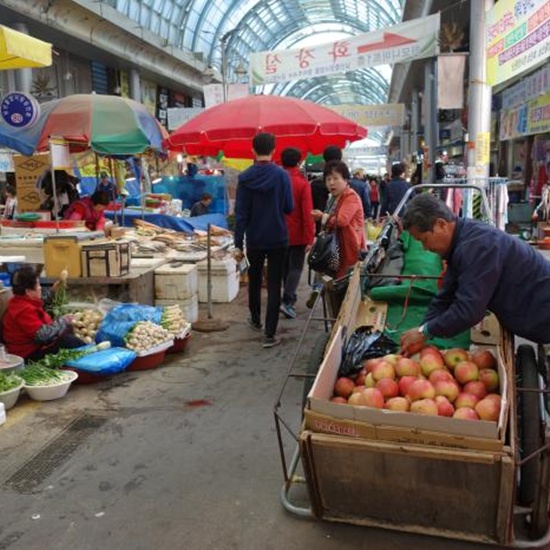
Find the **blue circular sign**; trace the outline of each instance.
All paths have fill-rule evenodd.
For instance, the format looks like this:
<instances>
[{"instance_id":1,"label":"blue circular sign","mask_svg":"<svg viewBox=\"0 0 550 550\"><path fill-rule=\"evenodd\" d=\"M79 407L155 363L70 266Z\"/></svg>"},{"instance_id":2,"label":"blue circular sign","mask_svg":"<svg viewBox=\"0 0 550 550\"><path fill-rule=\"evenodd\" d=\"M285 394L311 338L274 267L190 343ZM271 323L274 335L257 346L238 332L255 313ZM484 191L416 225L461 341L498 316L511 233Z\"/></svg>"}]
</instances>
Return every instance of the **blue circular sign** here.
<instances>
[{"instance_id":1,"label":"blue circular sign","mask_svg":"<svg viewBox=\"0 0 550 550\"><path fill-rule=\"evenodd\" d=\"M24 128L32 126L38 119L40 112L40 106L34 97L28 94L20 92L15 92L5 95L0 104L0 113L3 120L9 125L15 128Z\"/></svg>"}]
</instances>

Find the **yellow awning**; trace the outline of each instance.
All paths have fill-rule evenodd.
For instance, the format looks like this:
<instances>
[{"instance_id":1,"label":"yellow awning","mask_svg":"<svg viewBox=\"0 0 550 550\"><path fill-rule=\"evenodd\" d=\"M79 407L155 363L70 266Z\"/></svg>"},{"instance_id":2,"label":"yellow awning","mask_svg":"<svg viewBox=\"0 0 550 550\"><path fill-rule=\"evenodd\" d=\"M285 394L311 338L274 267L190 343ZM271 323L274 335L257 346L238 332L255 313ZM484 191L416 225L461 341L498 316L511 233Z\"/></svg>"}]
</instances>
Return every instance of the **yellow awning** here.
<instances>
[{"instance_id":1,"label":"yellow awning","mask_svg":"<svg viewBox=\"0 0 550 550\"><path fill-rule=\"evenodd\" d=\"M0 70L5 70L23 68L43 67L52 65L52 45L4 26L0 26Z\"/></svg>"}]
</instances>

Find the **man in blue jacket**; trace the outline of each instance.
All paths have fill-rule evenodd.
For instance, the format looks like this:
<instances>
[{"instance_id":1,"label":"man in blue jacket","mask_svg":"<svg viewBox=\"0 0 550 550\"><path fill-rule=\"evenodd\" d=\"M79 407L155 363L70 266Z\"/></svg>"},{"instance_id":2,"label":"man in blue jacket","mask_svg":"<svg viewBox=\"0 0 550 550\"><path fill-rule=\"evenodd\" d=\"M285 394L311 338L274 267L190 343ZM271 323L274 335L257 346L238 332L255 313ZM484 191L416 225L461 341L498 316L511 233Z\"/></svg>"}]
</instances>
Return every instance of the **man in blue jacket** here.
<instances>
[{"instance_id":1,"label":"man in blue jacket","mask_svg":"<svg viewBox=\"0 0 550 550\"><path fill-rule=\"evenodd\" d=\"M410 184L404 179L405 169L404 165L402 163L399 163L392 165L391 172L392 178L386 186L385 193L382 201L381 210L381 216L394 214L394 212L403 197L410 188Z\"/></svg>"},{"instance_id":2,"label":"man in blue jacket","mask_svg":"<svg viewBox=\"0 0 550 550\"><path fill-rule=\"evenodd\" d=\"M429 336L450 337L470 328L482 320L487 310L494 313L502 325L514 334L537 343L550 343L550 262L528 244L489 225L474 220L457 218L442 200L429 193L423 193L411 199L402 218L403 227L428 250L438 254L448 262L441 290L432 301L420 327L406 331L401 338L402 349L406 349L412 344L422 345Z\"/></svg>"},{"instance_id":3,"label":"man in blue jacket","mask_svg":"<svg viewBox=\"0 0 550 550\"><path fill-rule=\"evenodd\" d=\"M280 340L276 336L280 305L284 265L289 241L285 215L291 213L294 207L290 178L286 171L272 162L272 156L275 149L275 136L268 133L260 133L254 137L252 145L256 160L255 164L240 174L238 178L235 207L235 258L238 262L243 258L244 242L246 236L246 252L250 266L248 272L249 324L254 330L261 331L261 294L263 267L267 258L267 303L263 347L270 348L279 344Z\"/></svg>"}]
</instances>

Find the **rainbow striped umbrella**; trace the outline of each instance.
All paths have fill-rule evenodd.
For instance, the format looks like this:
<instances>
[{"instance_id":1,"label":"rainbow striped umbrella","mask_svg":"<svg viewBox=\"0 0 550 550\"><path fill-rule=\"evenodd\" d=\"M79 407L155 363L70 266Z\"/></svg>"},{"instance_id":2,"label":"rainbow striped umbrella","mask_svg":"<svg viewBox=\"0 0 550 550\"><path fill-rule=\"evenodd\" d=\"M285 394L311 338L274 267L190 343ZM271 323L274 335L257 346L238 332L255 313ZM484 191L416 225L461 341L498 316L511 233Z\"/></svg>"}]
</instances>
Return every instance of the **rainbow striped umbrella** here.
<instances>
[{"instance_id":1,"label":"rainbow striped umbrella","mask_svg":"<svg viewBox=\"0 0 550 550\"><path fill-rule=\"evenodd\" d=\"M116 96L93 94L76 94L41 104L41 113L36 123L30 127L18 129L7 124L4 120L0 120L0 144L13 149L25 155L30 155L36 152L49 150L49 138L60 138L68 142L72 152L90 149L99 154L106 155L131 155L145 152L149 148L161 150L163 141L168 135L163 127L144 105L133 100Z\"/></svg>"}]
</instances>

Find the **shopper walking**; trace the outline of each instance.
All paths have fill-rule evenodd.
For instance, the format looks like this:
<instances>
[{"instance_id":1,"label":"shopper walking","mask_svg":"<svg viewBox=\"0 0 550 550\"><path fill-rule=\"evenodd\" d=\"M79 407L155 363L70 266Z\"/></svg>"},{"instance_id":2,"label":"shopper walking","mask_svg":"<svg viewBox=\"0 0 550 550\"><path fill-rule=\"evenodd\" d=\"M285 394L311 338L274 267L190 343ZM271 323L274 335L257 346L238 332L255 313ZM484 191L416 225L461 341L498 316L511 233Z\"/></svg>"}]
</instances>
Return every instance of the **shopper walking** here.
<instances>
[{"instance_id":1,"label":"shopper walking","mask_svg":"<svg viewBox=\"0 0 550 550\"><path fill-rule=\"evenodd\" d=\"M401 162L393 165L391 170L392 178L387 185L385 195L382 201L381 215L393 214L404 196L410 188L410 184L404 179L405 169L404 165Z\"/></svg>"},{"instance_id":2,"label":"shopper walking","mask_svg":"<svg viewBox=\"0 0 550 550\"><path fill-rule=\"evenodd\" d=\"M272 162L272 158L275 147L275 135L261 132L254 137L252 145L256 160L255 164L240 174L238 178L235 207L235 259L240 262L244 256L245 238L249 267L248 274L249 324L256 331L264 331L263 348L270 348L279 344L280 340L276 336L281 298L281 291L284 265L288 244L288 232L285 220L285 214L290 214L294 208L290 179L286 171ZM267 307L265 319L265 329L261 323L261 294L263 267L267 259Z\"/></svg>"},{"instance_id":3,"label":"shopper walking","mask_svg":"<svg viewBox=\"0 0 550 550\"><path fill-rule=\"evenodd\" d=\"M291 183L294 203L294 209L291 213L286 215L286 221L289 234L289 244L283 274L283 293L281 307L281 312L288 318L296 318L296 313L294 306L297 301L297 290L304 266L306 253L313 242L315 229L311 214L312 208L312 198L309 184L301 172L298 166L301 160L301 151L295 148L287 148L281 152L282 165L289 175Z\"/></svg>"},{"instance_id":4,"label":"shopper walking","mask_svg":"<svg viewBox=\"0 0 550 550\"><path fill-rule=\"evenodd\" d=\"M350 181L350 186L357 194L361 200L363 208L363 214L365 219L369 217L370 212L371 208L370 193L370 189L368 185L365 180L365 174L363 169L358 169L353 172L352 177Z\"/></svg>"},{"instance_id":5,"label":"shopper walking","mask_svg":"<svg viewBox=\"0 0 550 550\"><path fill-rule=\"evenodd\" d=\"M375 177L371 177L369 182L370 188L371 209L370 216L373 220L378 218L378 211L380 203L380 199L379 186L377 179Z\"/></svg>"}]
</instances>

